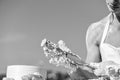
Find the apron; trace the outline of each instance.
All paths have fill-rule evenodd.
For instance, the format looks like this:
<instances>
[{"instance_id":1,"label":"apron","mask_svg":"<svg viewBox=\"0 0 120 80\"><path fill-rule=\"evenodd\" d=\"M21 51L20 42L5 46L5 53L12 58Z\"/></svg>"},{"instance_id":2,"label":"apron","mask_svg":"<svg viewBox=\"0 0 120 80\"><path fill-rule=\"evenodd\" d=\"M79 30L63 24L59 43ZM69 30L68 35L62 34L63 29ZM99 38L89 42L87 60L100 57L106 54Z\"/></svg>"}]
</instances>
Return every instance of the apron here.
<instances>
[{"instance_id":1,"label":"apron","mask_svg":"<svg viewBox=\"0 0 120 80\"><path fill-rule=\"evenodd\" d=\"M108 32L111 21L111 18L112 14L109 14L107 20L106 24L105 25L105 26L102 37L100 45L100 52L102 60L103 61L114 61L116 63L120 64L120 47L118 48L117 48L110 44L104 42Z\"/></svg>"}]
</instances>

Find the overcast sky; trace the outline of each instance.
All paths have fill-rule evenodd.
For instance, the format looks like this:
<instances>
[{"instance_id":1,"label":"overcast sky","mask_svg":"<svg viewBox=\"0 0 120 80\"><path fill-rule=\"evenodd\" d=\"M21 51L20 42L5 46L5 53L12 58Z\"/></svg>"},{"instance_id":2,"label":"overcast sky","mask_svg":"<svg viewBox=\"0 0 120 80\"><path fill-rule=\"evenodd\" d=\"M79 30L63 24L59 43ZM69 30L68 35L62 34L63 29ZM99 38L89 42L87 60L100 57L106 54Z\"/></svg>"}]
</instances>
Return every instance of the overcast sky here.
<instances>
[{"instance_id":1,"label":"overcast sky","mask_svg":"<svg viewBox=\"0 0 120 80\"><path fill-rule=\"evenodd\" d=\"M47 68L51 66L48 62L47 58L44 56L42 48L40 46L41 41L45 38L46 38L56 43L57 43L57 41L61 40L65 41L66 45L75 53L82 57L84 61L86 57L86 55L85 34L88 27L91 23L98 21L104 17L108 15L109 12L105 3L105 0L0 0L0 72L5 72L8 65L19 64L30 65L41 64L45 61L44 65L47 65L46 69Z\"/></svg>"}]
</instances>

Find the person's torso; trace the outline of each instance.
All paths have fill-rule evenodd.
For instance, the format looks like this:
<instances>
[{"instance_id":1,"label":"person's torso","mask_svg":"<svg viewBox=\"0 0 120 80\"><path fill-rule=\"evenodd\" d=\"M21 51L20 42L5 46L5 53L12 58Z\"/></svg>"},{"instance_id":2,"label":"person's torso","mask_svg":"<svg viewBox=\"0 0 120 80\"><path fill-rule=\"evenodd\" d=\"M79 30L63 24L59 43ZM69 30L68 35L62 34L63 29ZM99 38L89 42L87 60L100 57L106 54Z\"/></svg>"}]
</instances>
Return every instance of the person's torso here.
<instances>
[{"instance_id":1,"label":"person's torso","mask_svg":"<svg viewBox=\"0 0 120 80\"><path fill-rule=\"evenodd\" d=\"M100 51L102 59L102 61L113 61L119 64L120 64L120 30L119 29L114 26L116 25L110 25L110 22L109 17L111 16L111 15L107 17L109 18L106 18L107 21L106 22L103 33L101 40L100 47Z\"/></svg>"}]
</instances>

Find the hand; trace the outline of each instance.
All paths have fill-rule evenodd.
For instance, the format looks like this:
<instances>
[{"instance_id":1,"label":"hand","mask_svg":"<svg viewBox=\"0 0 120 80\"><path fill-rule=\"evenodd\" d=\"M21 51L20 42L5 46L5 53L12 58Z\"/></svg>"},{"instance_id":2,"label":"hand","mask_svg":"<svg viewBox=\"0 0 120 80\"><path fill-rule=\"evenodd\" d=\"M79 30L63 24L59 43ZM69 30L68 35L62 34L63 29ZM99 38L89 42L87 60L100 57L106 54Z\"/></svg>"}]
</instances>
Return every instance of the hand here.
<instances>
[{"instance_id":1,"label":"hand","mask_svg":"<svg viewBox=\"0 0 120 80\"><path fill-rule=\"evenodd\" d=\"M97 76L106 75L106 70L104 69L108 68L106 67L112 65L117 66L119 65L112 61L106 61L104 62L99 63L99 65L94 71L94 72Z\"/></svg>"},{"instance_id":2,"label":"hand","mask_svg":"<svg viewBox=\"0 0 120 80\"><path fill-rule=\"evenodd\" d=\"M83 80L94 79L98 78L93 72L91 68L87 67L81 67L77 68L77 70L71 74L70 73L71 80Z\"/></svg>"}]
</instances>

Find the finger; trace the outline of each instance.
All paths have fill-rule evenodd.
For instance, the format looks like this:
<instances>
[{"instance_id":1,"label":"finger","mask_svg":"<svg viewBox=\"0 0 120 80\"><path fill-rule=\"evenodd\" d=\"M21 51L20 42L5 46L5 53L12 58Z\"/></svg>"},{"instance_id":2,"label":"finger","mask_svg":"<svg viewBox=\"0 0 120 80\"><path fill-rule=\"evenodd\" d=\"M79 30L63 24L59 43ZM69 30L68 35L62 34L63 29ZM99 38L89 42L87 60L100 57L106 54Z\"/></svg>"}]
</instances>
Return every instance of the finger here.
<instances>
[{"instance_id":1,"label":"finger","mask_svg":"<svg viewBox=\"0 0 120 80\"><path fill-rule=\"evenodd\" d=\"M15 80L12 78L7 78L5 77L1 80Z\"/></svg>"}]
</instances>

